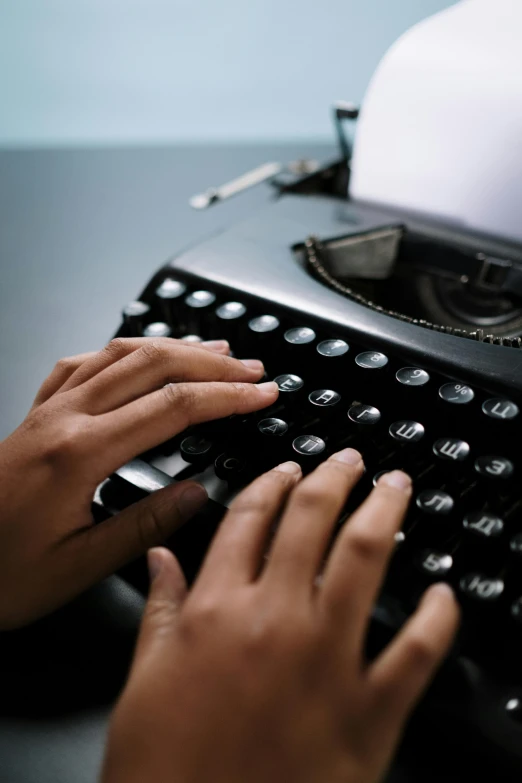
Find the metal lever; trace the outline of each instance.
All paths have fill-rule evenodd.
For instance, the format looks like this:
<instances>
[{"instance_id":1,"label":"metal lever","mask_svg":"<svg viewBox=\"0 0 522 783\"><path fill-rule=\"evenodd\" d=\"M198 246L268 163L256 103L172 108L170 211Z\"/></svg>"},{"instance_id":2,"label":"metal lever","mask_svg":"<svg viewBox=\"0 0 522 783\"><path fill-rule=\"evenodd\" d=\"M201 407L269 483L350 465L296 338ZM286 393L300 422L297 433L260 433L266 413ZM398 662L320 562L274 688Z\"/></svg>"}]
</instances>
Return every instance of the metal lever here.
<instances>
[{"instance_id":1,"label":"metal lever","mask_svg":"<svg viewBox=\"0 0 522 783\"><path fill-rule=\"evenodd\" d=\"M148 494L174 483L174 479L167 474L144 461L136 458L115 471L116 475L134 487Z\"/></svg>"},{"instance_id":2,"label":"metal lever","mask_svg":"<svg viewBox=\"0 0 522 783\"><path fill-rule=\"evenodd\" d=\"M271 163L266 163L217 188L210 188L206 192L191 197L189 201L190 206L195 209L204 209L217 202L231 197L245 190L270 179L280 173L283 167L280 163L273 162Z\"/></svg>"}]
</instances>

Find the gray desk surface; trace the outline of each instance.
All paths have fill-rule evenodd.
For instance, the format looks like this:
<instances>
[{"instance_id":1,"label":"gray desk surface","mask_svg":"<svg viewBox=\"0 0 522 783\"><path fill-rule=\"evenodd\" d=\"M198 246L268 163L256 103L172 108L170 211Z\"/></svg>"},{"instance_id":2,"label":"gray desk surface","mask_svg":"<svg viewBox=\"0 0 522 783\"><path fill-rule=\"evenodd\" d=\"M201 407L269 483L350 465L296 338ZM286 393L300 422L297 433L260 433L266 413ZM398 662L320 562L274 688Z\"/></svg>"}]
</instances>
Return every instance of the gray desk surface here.
<instances>
[{"instance_id":1,"label":"gray desk surface","mask_svg":"<svg viewBox=\"0 0 522 783\"><path fill-rule=\"evenodd\" d=\"M303 156L322 159L334 154L335 148L302 143L294 145L268 145L139 149L28 151L0 151L0 440L22 420L38 387L60 357L100 348L110 337L118 324L120 308L137 294L151 275L173 252L249 213L268 197L266 185L200 213L188 207L188 196L222 183L266 161L290 161Z\"/></svg>"},{"instance_id":2,"label":"gray desk surface","mask_svg":"<svg viewBox=\"0 0 522 783\"><path fill-rule=\"evenodd\" d=\"M266 161L288 161L304 156L322 159L334 153L332 148L304 144L269 146L29 151L0 151L0 440L24 418L38 387L60 357L102 347L117 328L121 306L138 294L151 275L173 252L247 214L268 199L265 185L202 213L188 207L188 196L222 183ZM109 711L140 614L139 598L127 595L115 577L102 587L110 596L88 596L59 618L44 622L41 627L22 632L12 654L0 649L0 780L13 783L94 783L99 768ZM89 680L94 661L106 683L96 698L58 708L54 695ZM113 606L110 624L94 615L89 602ZM117 650L121 648L111 676L106 671L108 650ZM13 704L6 704L6 688L17 692ZM18 650L37 652L20 663ZM127 617L125 630L121 630L122 617Z\"/></svg>"},{"instance_id":3,"label":"gray desk surface","mask_svg":"<svg viewBox=\"0 0 522 783\"><path fill-rule=\"evenodd\" d=\"M39 385L59 357L102 347L116 329L122 304L135 297L150 276L173 252L249 213L268 198L265 186L199 214L188 207L189 196L270 160L288 161L301 157L329 158L335 148L303 144L287 145L64 151L0 151L0 439L6 435L22 420ZM63 614L21 634L18 647L26 651L28 660L19 663L17 649L4 655L0 639L0 779L14 783L94 783L100 761L110 705L119 685L117 671L130 649L141 606L139 596L127 595L115 576ZM107 699L103 693L88 706L56 705L53 700L55 681L67 692L67 683L84 683L95 664L97 677L107 679ZM424 768L421 776L403 777L399 769L393 776L394 783L422 779L429 782ZM90 601L111 617L100 617L91 610ZM15 693L14 703L6 705L6 687ZM445 781L457 781L457 777L444 775Z\"/></svg>"}]
</instances>

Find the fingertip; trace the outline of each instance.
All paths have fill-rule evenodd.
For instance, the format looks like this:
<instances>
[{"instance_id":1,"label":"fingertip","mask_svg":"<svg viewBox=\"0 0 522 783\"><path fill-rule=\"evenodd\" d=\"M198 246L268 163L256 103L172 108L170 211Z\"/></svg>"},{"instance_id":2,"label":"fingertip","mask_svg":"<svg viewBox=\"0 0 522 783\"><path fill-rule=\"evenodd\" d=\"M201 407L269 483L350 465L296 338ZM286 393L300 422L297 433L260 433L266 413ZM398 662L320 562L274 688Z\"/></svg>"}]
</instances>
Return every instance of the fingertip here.
<instances>
[{"instance_id":1,"label":"fingertip","mask_svg":"<svg viewBox=\"0 0 522 783\"><path fill-rule=\"evenodd\" d=\"M274 397L279 394L279 387L275 381L269 381L261 383L255 385L256 390L266 396Z\"/></svg>"},{"instance_id":2,"label":"fingertip","mask_svg":"<svg viewBox=\"0 0 522 783\"><path fill-rule=\"evenodd\" d=\"M341 462L352 466L362 468L363 466L363 461L362 456L359 451L352 448L346 448L339 452L334 453L329 459L330 460Z\"/></svg>"},{"instance_id":3,"label":"fingertip","mask_svg":"<svg viewBox=\"0 0 522 783\"><path fill-rule=\"evenodd\" d=\"M442 604L445 611L452 610L457 618L460 616L460 605L453 589L448 583L442 582L438 582L427 589L424 594L422 602L428 602L436 604Z\"/></svg>"},{"instance_id":4,"label":"fingertip","mask_svg":"<svg viewBox=\"0 0 522 783\"><path fill-rule=\"evenodd\" d=\"M456 603L456 599L454 591L452 587L448 583L444 582L438 582L430 587L425 594L427 595L444 598L442 599L447 600L451 600Z\"/></svg>"},{"instance_id":5,"label":"fingertip","mask_svg":"<svg viewBox=\"0 0 522 783\"><path fill-rule=\"evenodd\" d=\"M258 374L264 373L264 367L263 363L259 360L255 359L243 359L239 361L246 367L250 370L254 371Z\"/></svg>"},{"instance_id":6,"label":"fingertip","mask_svg":"<svg viewBox=\"0 0 522 783\"><path fill-rule=\"evenodd\" d=\"M412 481L410 476L401 470L393 470L382 475L378 481L376 486L383 485L405 492L410 492L412 488Z\"/></svg>"},{"instance_id":7,"label":"fingertip","mask_svg":"<svg viewBox=\"0 0 522 783\"><path fill-rule=\"evenodd\" d=\"M172 556L170 552L164 547L155 547L148 550L147 555L147 560L150 582L153 582L162 572L164 568L168 563L168 561Z\"/></svg>"},{"instance_id":8,"label":"fingertip","mask_svg":"<svg viewBox=\"0 0 522 783\"><path fill-rule=\"evenodd\" d=\"M228 354L230 351L230 346L227 340L214 340L210 341L205 341L201 343L201 346L211 351L219 353Z\"/></svg>"},{"instance_id":9,"label":"fingertip","mask_svg":"<svg viewBox=\"0 0 522 783\"><path fill-rule=\"evenodd\" d=\"M287 461L289 462L281 463L272 470L290 474L296 477L301 475L302 471L300 465L293 461Z\"/></svg>"},{"instance_id":10,"label":"fingertip","mask_svg":"<svg viewBox=\"0 0 522 783\"><path fill-rule=\"evenodd\" d=\"M188 520L196 514L208 501L208 494L204 486L195 482L188 482L187 484L181 486L182 488L177 490L181 494L178 494L176 499L177 507L181 517L184 521Z\"/></svg>"}]
</instances>

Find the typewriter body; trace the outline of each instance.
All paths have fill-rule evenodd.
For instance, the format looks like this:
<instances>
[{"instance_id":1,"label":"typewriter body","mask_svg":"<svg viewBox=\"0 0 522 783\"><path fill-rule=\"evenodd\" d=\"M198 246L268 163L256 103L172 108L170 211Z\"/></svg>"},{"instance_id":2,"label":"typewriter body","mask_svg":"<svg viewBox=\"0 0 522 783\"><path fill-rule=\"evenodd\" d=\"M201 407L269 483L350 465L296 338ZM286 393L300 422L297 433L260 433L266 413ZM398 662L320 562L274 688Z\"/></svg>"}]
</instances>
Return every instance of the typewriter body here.
<instances>
[{"instance_id":1,"label":"typewriter body","mask_svg":"<svg viewBox=\"0 0 522 783\"><path fill-rule=\"evenodd\" d=\"M130 308L117 334L171 334L176 337L227 338L235 355L263 359L269 379L277 378L282 392L275 407L247 417L200 425L122 468L99 489L97 504L112 512L170 481L193 477L205 484L212 500L205 511L170 542L191 581L194 577L216 528L234 494L260 473L286 459L298 459L306 472L333 451L349 445L361 450L368 470L346 513L368 492L379 472L401 467L414 477L414 497L375 616L369 646L378 649L408 617L425 586L440 579L452 582L464 607L464 621L456 648L429 700L444 722L452 716L474 736L484 738L484 749L498 754L507 768L522 768L522 458L522 353L516 337L488 337L478 328L466 337L440 325L421 325L416 318L388 314L381 305L369 306L318 278L313 263L327 254L329 243L399 225L397 215L352 203L323 189L334 185L342 162L284 188L263 211L171 259L148 283L138 298L146 307ZM522 258L522 249L427 226L403 215L399 224L416 234L467 252L471 249L514 261ZM128 578L144 587L147 579L138 564L127 571Z\"/></svg>"},{"instance_id":2,"label":"typewriter body","mask_svg":"<svg viewBox=\"0 0 522 783\"><path fill-rule=\"evenodd\" d=\"M450 581L463 607L463 623L453 650L419 712L420 725L434 725L451 735L479 765L491 763L497 780L508 780L522 772L522 267L522 244L408 210L372 205L348 197L351 149L341 130L343 121L356 119L357 110L342 104L334 113L340 137L340 158L320 165L295 165L272 176L263 210L169 259L125 310L117 335L171 336L189 340L227 338L235 356L264 360L268 380L277 379L281 393L274 407L252 415L198 425L121 468L99 488L94 505L99 519L172 481L192 477L206 485L211 499L206 509L170 541L190 581L194 579L212 537L231 499L256 476L286 459L298 460L306 473L335 450L351 445L362 452L367 471L339 521L340 525L382 472L400 467L412 475L415 490L380 599L376 604L368 638L368 656L374 655L406 620L430 582ZM129 567L124 574L137 585L147 586L142 562ZM202 202L220 201L217 192Z\"/></svg>"}]
</instances>

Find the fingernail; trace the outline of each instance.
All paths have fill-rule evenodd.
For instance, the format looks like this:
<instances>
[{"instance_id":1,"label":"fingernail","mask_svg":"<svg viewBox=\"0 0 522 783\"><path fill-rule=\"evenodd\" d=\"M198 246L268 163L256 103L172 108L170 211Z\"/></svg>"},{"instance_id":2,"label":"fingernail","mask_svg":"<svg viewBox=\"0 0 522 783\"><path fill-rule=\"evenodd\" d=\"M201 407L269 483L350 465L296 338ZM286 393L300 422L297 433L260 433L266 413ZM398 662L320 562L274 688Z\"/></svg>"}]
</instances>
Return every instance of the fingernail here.
<instances>
[{"instance_id":1,"label":"fingernail","mask_svg":"<svg viewBox=\"0 0 522 783\"><path fill-rule=\"evenodd\" d=\"M448 583L442 582L438 582L431 587L429 591L431 594L435 593L441 596L450 597L455 600L455 594L452 588Z\"/></svg>"},{"instance_id":2,"label":"fingernail","mask_svg":"<svg viewBox=\"0 0 522 783\"><path fill-rule=\"evenodd\" d=\"M383 484L403 491L409 489L412 483L411 479L405 472L398 470L394 470L385 474L379 479L378 484Z\"/></svg>"},{"instance_id":3,"label":"fingernail","mask_svg":"<svg viewBox=\"0 0 522 783\"><path fill-rule=\"evenodd\" d=\"M148 550L147 557L147 561L149 574L149 578L151 582L159 575L163 567L164 560L163 549L159 547Z\"/></svg>"},{"instance_id":4,"label":"fingernail","mask_svg":"<svg viewBox=\"0 0 522 783\"><path fill-rule=\"evenodd\" d=\"M184 519L189 519L207 502L208 498L207 492L203 486L199 484L191 484L179 498L177 502L178 508L181 514Z\"/></svg>"},{"instance_id":5,"label":"fingernail","mask_svg":"<svg viewBox=\"0 0 522 783\"><path fill-rule=\"evenodd\" d=\"M263 393L272 395L278 393L278 385L273 381L264 382L256 385L256 388Z\"/></svg>"},{"instance_id":6,"label":"fingernail","mask_svg":"<svg viewBox=\"0 0 522 783\"><path fill-rule=\"evenodd\" d=\"M355 466L362 461L362 457L360 453L356 450L351 448L347 448L333 455L332 455L330 459L342 462L346 464Z\"/></svg>"},{"instance_id":7,"label":"fingernail","mask_svg":"<svg viewBox=\"0 0 522 783\"><path fill-rule=\"evenodd\" d=\"M255 359L244 359L239 361L243 364L248 368L260 372L264 371L264 367L263 363L259 360Z\"/></svg>"},{"instance_id":8,"label":"fingernail","mask_svg":"<svg viewBox=\"0 0 522 783\"><path fill-rule=\"evenodd\" d=\"M229 349L229 344L227 340L215 340L211 341L206 341L201 344L213 350L222 350Z\"/></svg>"},{"instance_id":9,"label":"fingernail","mask_svg":"<svg viewBox=\"0 0 522 783\"><path fill-rule=\"evenodd\" d=\"M274 470L275 470L291 474L296 474L301 473L301 466L297 463L292 461L288 461L277 466Z\"/></svg>"}]
</instances>

